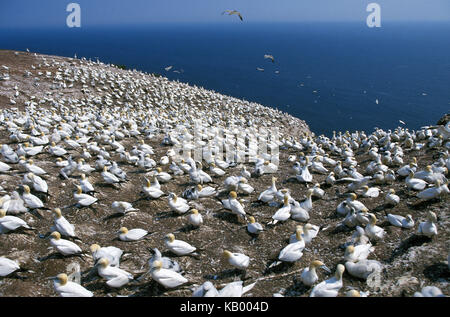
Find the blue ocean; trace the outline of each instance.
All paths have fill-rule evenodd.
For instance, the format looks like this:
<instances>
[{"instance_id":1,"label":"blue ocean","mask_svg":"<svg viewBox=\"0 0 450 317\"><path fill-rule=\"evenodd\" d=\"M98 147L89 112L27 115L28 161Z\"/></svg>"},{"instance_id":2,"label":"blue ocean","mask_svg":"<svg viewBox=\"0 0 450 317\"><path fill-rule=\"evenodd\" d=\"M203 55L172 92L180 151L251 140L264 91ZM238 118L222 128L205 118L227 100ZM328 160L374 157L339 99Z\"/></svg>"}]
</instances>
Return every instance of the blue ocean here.
<instances>
[{"instance_id":1,"label":"blue ocean","mask_svg":"<svg viewBox=\"0 0 450 317\"><path fill-rule=\"evenodd\" d=\"M381 28L370 28L364 23L282 23L260 24L256 23L210 24L154 24L142 26L61 28L43 29L0 30L0 49L29 50L33 52L71 57L76 56L125 66L130 69L160 74L166 77L279 109L305 120L316 134L332 135L332 131L361 130L372 132L374 128L393 129L400 125L412 129L435 123L444 114L450 111L450 23L392 23L384 22ZM265 54L273 55L274 61L263 58ZM173 66L169 71L164 69Z\"/></svg>"}]
</instances>

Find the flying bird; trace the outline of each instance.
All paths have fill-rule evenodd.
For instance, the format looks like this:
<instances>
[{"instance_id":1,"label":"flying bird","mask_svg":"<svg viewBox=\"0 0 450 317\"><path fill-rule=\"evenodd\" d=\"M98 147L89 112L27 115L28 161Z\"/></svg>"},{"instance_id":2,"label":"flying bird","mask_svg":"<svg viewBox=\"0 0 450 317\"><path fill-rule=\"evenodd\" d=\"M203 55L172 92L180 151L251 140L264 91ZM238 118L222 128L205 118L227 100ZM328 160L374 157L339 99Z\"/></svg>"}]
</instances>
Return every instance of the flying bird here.
<instances>
[{"instance_id":1,"label":"flying bird","mask_svg":"<svg viewBox=\"0 0 450 317\"><path fill-rule=\"evenodd\" d=\"M266 59L271 59L273 63L275 62L274 59L273 55L265 54L264 57Z\"/></svg>"},{"instance_id":2,"label":"flying bird","mask_svg":"<svg viewBox=\"0 0 450 317\"><path fill-rule=\"evenodd\" d=\"M169 71L173 68L172 64L171 66L165 67L166 72L167 71Z\"/></svg>"},{"instance_id":3,"label":"flying bird","mask_svg":"<svg viewBox=\"0 0 450 317\"><path fill-rule=\"evenodd\" d=\"M222 15L226 13L229 15L234 15L234 14L238 15L241 21L243 21L243 17L242 17L241 13L236 10L225 10L222 14Z\"/></svg>"}]
</instances>

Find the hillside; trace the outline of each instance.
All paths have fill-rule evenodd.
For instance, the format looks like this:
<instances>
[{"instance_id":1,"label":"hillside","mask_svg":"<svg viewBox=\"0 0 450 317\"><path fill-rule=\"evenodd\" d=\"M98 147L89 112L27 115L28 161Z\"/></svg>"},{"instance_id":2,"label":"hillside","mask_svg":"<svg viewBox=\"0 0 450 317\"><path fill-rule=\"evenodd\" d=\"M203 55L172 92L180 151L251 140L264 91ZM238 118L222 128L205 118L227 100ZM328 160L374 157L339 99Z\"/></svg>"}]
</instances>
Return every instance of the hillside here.
<instances>
[{"instance_id":1,"label":"hillside","mask_svg":"<svg viewBox=\"0 0 450 317\"><path fill-rule=\"evenodd\" d=\"M0 234L0 255L16 261L27 270L0 279L0 296L57 296L51 281L45 279L63 272L70 274L68 267L77 262L82 271L81 284L98 296L192 296L192 289L209 280L218 288L241 277L222 257L223 250L242 253L250 257L244 284L257 283L245 296L309 296L311 290L299 281L300 272L315 259L321 260L333 272L317 271L320 282L331 277L339 263L345 263L343 245L354 234L354 229L338 226L344 218L336 213L336 207L349 196L348 182L341 181L329 186L325 183L328 173L311 172L313 179L309 184L299 182L293 169L294 160L304 166L305 156L323 161L326 152L332 160L341 161L348 174L346 151L351 151L356 170L365 176L375 176L366 170L373 160L369 150L374 147L394 152L395 145L402 149L402 164L388 162L386 167L395 171L417 158L417 172L428 166L448 162L448 139L438 137L441 130L434 128L412 131L401 128L388 132L382 130L350 133L343 131L332 139L313 135L304 121L277 110L164 78L87 60L9 51L0 51L0 75L0 141L18 152L20 143L33 142L33 137L48 136L51 140L61 129L70 134L70 140L89 139L78 148L71 148L63 138L56 143L69 152L61 158L77 160L94 140L127 175L127 181L113 186L105 183L99 168L88 176L95 189L98 200L92 207L78 208L73 194L80 179L80 173L75 173L66 179L62 177L54 155L50 154L47 147L36 155L27 157L48 173L41 176L48 184L48 195L31 191L43 200L46 209L39 208L17 215L36 230L22 230ZM380 188L381 192L378 198L364 198L357 190L358 198L377 218L377 224L387 232L382 241L373 242L374 250L368 258L382 262L383 270L367 283L344 272L341 297L351 288L377 296L411 296L425 285L438 286L448 297L450 273L447 261L450 233L449 195L444 193L440 197L425 201L417 198L417 191L407 189L404 179L397 174L394 183L376 183L372 177L367 186ZM179 196L193 184L188 173L178 176L161 160L175 146L162 144L168 135L182 142L188 134L195 135L196 120L200 120L204 134L208 128L215 127L246 132L247 136L260 133L259 128L280 128L279 142L271 143L279 147L279 165L276 172L253 176L246 182L255 189L251 194L238 193L246 212L263 225L264 230L256 239L247 232L245 221L223 208L221 201L229 196L223 182L230 176L241 174L240 164L230 164L225 175L213 178L213 182L203 185L214 187L218 195L189 201L189 205L202 213L204 224L198 228L188 227L187 214L179 215L170 210L167 196L171 191ZM313 197L309 223L320 226L319 235L304 249L302 258L291 265L280 265L269 268L300 222L290 219L271 225L272 216L280 207L258 201L259 194L270 187L274 175L277 189L288 188L292 198L300 202L305 199L309 188L318 183L325 192L322 198ZM119 267L138 276L149 270L150 248L156 248L179 263L191 285L171 290L164 289L149 274L119 289L108 288L105 280L92 271L94 263L88 247L95 243L104 246L117 246L126 252ZM50 249L49 234L54 220L51 211L60 207L65 218L75 226L78 239L73 240L88 255L81 257L62 257ZM11 195L14 190L23 195L22 183L26 170L24 163L7 163L12 169L0 174L1 195ZM160 185L165 195L157 199L144 199L140 192L157 167L170 174L173 179ZM141 139L152 148L155 165L146 169L126 161L122 154L139 147ZM201 249L198 256L177 256L166 249L163 239L168 233ZM121 227L146 229L153 234L137 242L117 241L117 232ZM438 235L431 238L416 235L419 223L426 220L429 210L436 214ZM406 216L410 214L415 222L414 229L403 229L392 226L384 217L389 213ZM138 211L119 216L111 207L114 201L130 202ZM400 203L394 207L386 205L383 198L393 188L400 198ZM98 152L88 149L92 157L85 159L85 163L95 168ZM209 161L203 158L203 170L211 175ZM248 172L255 170L255 162L245 161ZM328 171L333 171L335 166L324 164ZM408 137L413 138L413 146L408 146ZM125 150L118 151L117 141Z\"/></svg>"}]
</instances>

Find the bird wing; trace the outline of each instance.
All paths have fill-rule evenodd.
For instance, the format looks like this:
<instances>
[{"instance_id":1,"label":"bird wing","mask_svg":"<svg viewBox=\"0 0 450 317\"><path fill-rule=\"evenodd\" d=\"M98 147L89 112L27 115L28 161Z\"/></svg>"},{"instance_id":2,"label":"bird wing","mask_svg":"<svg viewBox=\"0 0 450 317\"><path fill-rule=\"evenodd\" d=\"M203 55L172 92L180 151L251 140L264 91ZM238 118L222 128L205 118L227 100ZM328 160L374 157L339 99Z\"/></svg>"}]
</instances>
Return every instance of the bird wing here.
<instances>
[{"instance_id":1,"label":"bird wing","mask_svg":"<svg viewBox=\"0 0 450 317\"><path fill-rule=\"evenodd\" d=\"M59 251L64 254L73 254L77 253L82 252L82 251L79 246L74 243L70 242L72 241L65 240L64 242L57 245L56 247L58 250Z\"/></svg>"},{"instance_id":2,"label":"bird wing","mask_svg":"<svg viewBox=\"0 0 450 317\"><path fill-rule=\"evenodd\" d=\"M302 251L304 247L305 246L297 242L296 243L292 243L282 249L279 255L279 260L284 261L291 262L296 261L301 258L303 254L301 251Z\"/></svg>"},{"instance_id":3,"label":"bird wing","mask_svg":"<svg viewBox=\"0 0 450 317\"><path fill-rule=\"evenodd\" d=\"M9 259L5 258L0 258L0 276L6 276L15 271L19 269L21 268L17 265L17 263Z\"/></svg>"},{"instance_id":4,"label":"bird wing","mask_svg":"<svg viewBox=\"0 0 450 317\"><path fill-rule=\"evenodd\" d=\"M393 225L398 227L402 227L402 221L404 218L400 216L391 214L388 214L387 217L389 222Z\"/></svg>"},{"instance_id":5,"label":"bird wing","mask_svg":"<svg viewBox=\"0 0 450 317\"><path fill-rule=\"evenodd\" d=\"M224 288L222 288L219 292L219 296L222 297L241 297L242 295L242 286L243 282L241 281L238 281L227 284Z\"/></svg>"},{"instance_id":6,"label":"bird wing","mask_svg":"<svg viewBox=\"0 0 450 317\"><path fill-rule=\"evenodd\" d=\"M188 243L180 240L176 241L178 242L172 243L171 248L174 253L179 254L187 254L192 252L196 250L197 249Z\"/></svg>"},{"instance_id":7,"label":"bird wing","mask_svg":"<svg viewBox=\"0 0 450 317\"><path fill-rule=\"evenodd\" d=\"M0 221L0 225L9 230L14 230L22 226L27 226L26 221L25 223L22 219L14 217L17 219L12 218L12 219L9 218L4 220L5 221ZM8 216L4 217L5 218ZM2 220L4 219L0 219Z\"/></svg>"},{"instance_id":8,"label":"bird wing","mask_svg":"<svg viewBox=\"0 0 450 317\"><path fill-rule=\"evenodd\" d=\"M291 215L290 210L291 208L288 206L287 206L279 209L272 217L273 219L281 221L284 221L290 218Z\"/></svg>"},{"instance_id":9,"label":"bird wing","mask_svg":"<svg viewBox=\"0 0 450 317\"><path fill-rule=\"evenodd\" d=\"M121 287L129 282L129 278L128 276L123 274L120 274L115 277L107 281L106 284L112 287L118 288Z\"/></svg>"},{"instance_id":10,"label":"bird wing","mask_svg":"<svg viewBox=\"0 0 450 317\"><path fill-rule=\"evenodd\" d=\"M132 239L135 240L141 239L143 237L149 232L143 229L133 229L129 231L127 236Z\"/></svg>"},{"instance_id":11,"label":"bird wing","mask_svg":"<svg viewBox=\"0 0 450 317\"><path fill-rule=\"evenodd\" d=\"M78 284L73 282L68 282L65 286L61 286L57 291L58 291L60 292L60 296L65 297L92 297L93 293L86 289L82 286Z\"/></svg>"},{"instance_id":12,"label":"bird wing","mask_svg":"<svg viewBox=\"0 0 450 317\"><path fill-rule=\"evenodd\" d=\"M178 273L175 272L170 270L165 269L161 269L154 275L154 279L156 279L159 283L168 288L173 288L188 282L188 280Z\"/></svg>"}]
</instances>

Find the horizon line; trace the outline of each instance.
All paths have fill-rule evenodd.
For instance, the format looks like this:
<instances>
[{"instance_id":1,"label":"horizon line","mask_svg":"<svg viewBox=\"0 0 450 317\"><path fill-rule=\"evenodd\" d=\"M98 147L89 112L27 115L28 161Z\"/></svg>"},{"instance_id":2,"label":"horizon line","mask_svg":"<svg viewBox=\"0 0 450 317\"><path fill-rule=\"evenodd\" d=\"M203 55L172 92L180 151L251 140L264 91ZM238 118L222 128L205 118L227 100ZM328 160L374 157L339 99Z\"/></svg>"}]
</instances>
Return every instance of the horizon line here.
<instances>
[{"instance_id":1,"label":"horizon line","mask_svg":"<svg viewBox=\"0 0 450 317\"><path fill-rule=\"evenodd\" d=\"M339 24L359 23L366 24L366 20L358 20L309 20L297 21L299 20L291 21L265 21L261 20L257 21L232 22L226 21L152 21L140 23L105 23L95 24L89 23L83 24L83 21L80 28L72 28L75 29L81 29L84 27L142 27L156 25L184 25L188 24L195 25L193 24L224 25L235 25L233 26L248 24L254 25L259 24L324 24L328 23ZM0 30L25 29L63 28L67 28L69 29L65 23L59 24L33 25L14 25L8 26L0 24ZM450 20L445 19L439 20L421 20L417 19L413 20L401 19L384 19L382 23L398 23L405 24L412 23L410 24L427 23L427 24L434 23L450 23Z\"/></svg>"}]
</instances>

